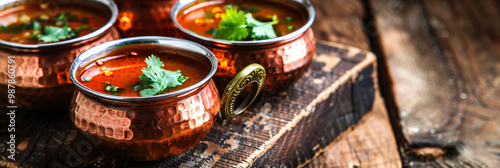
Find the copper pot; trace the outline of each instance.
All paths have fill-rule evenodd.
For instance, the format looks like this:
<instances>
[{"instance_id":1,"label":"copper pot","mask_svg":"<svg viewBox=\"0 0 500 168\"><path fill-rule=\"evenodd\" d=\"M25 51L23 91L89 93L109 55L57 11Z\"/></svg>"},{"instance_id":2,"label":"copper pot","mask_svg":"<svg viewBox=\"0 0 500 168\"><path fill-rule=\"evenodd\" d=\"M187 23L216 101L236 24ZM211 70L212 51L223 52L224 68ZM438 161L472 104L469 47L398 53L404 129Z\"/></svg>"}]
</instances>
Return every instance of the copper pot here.
<instances>
[{"instance_id":1,"label":"copper pot","mask_svg":"<svg viewBox=\"0 0 500 168\"><path fill-rule=\"evenodd\" d=\"M206 48L193 42L179 39L163 37L136 37L108 42L94 47L83 53L75 60L70 69L70 78L77 88L73 97L70 113L71 120L82 134L91 135L102 143L98 144L96 149L108 156L128 159L138 161L149 161L161 159L181 154L189 150L205 136L216 120L223 123L225 119L229 118L241 113L253 102L260 90L265 79L265 70L259 65L253 64L242 70L226 88L220 101L219 94L212 78L217 69L217 58ZM186 55L210 65L211 71L204 79L197 83L184 89L150 97L131 97L115 96L98 92L84 86L75 77L90 64L101 58L106 57L105 52L130 45L150 45L162 52L175 53L190 53ZM251 94L236 108L236 98L245 87L253 82L258 83L252 85Z\"/></svg>"},{"instance_id":2,"label":"copper pot","mask_svg":"<svg viewBox=\"0 0 500 168\"><path fill-rule=\"evenodd\" d=\"M298 79L307 69L311 63L313 58L316 53L315 44L315 39L311 28L310 27L314 21L315 13L314 9L308 0L273 0L273 1L293 8L307 16L307 21L305 25L294 32L274 39L251 41L230 41L204 37L182 27L179 23L177 19L178 14L186 9L198 3L205 3L207 0L181 0L173 7L172 14L172 19L181 37L202 44L213 52L218 59L219 68L214 77L215 83L219 86L223 86L229 82L236 74L239 71L249 64L256 63L261 64L265 69L267 73L267 79L261 92L264 95L273 95L285 88Z\"/></svg>"},{"instance_id":3,"label":"copper pot","mask_svg":"<svg viewBox=\"0 0 500 168\"><path fill-rule=\"evenodd\" d=\"M94 8L108 14L110 18L106 25L95 31L82 37L54 43L31 45L14 43L0 40L0 89L0 95L8 95L7 84L15 87L14 102L10 102L7 96L1 96L0 100L2 104L15 105L19 108L32 109L67 109L69 105L74 88L69 79L68 72L70 66L73 60L81 53L88 49L101 43L119 38L119 34L112 26L117 17L118 13L117 8L113 1L109 0L98 0L94 1L80 0L73 0L67 3L76 3L82 6ZM21 1L1 1L0 8L6 10L24 5ZM15 66L14 82L9 83L10 75L8 72L8 65ZM64 7L65 4L56 3L57 7ZM16 62L11 64L7 62L11 58Z\"/></svg>"},{"instance_id":4,"label":"copper pot","mask_svg":"<svg viewBox=\"0 0 500 168\"><path fill-rule=\"evenodd\" d=\"M178 0L114 0L117 4L120 11L119 12L118 20L115 24L119 31L122 37L128 37L149 35L168 36L173 37L176 32L172 20L170 16L171 10L173 6Z\"/></svg>"}]
</instances>

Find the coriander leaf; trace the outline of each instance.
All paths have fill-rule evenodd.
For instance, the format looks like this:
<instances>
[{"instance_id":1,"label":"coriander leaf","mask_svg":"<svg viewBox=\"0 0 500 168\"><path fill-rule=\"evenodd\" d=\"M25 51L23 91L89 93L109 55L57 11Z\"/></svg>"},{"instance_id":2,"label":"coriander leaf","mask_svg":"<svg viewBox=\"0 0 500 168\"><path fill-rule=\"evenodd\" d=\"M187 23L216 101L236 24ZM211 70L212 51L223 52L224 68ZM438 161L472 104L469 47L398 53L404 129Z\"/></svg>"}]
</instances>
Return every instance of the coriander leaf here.
<instances>
[{"instance_id":1,"label":"coriander leaf","mask_svg":"<svg viewBox=\"0 0 500 168\"><path fill-rule=\"evenodd\" d=\"M45 34L41 34L37 35L38 40L46 43L51 42L57 42L57 41L65 39L70 38L77 35L73 32L72 32L71 28L66 26L62 27L45 26L45 29L44 27Z\"/></svg>"},{"instance_id":2,"label":"coriander leaf","mask_svg":"<svg viewBox=\"0 0 500 168\"><path fill-rule=\"evenodd\" d=\"M12 33L15 34L19 33L23 31L32 29L32 23L24 23L20 24L11 24L7 26L3 26L3 24L0 28L0 33L4 33L4 32L8 33Z\"/></svg>"},{"instance_id":3,"label":"coriander leaf","mask_svg":"<svg viewBox=\"0 0 500 168\"><path fill-rule=\"evenodd\" d=\"M243 11L238 11L235 9L226 9L226 13L222 17L221 21L219 24L219 28L215 35L215 39L216 38L228 40L241 40L247 37L248 36L248 32L247 27L245 24L246 20L245 15Z\"/></svg>"},{"instance_id":4,"label":"coriander leaf","mask_svg":"<svg viewBox=\"0 0 500 168\"><path fill-rule=\"evenodd\" d=\"M37 21L33 21L32 25L34 30L41 30L42 29L42 25L38 22Z\"/></svg>"},{"instance_id":5,"label":"coriander leaf","mask_svg":"<svg viewBox=\"0 0 500 168\"><path fill-rule=\"evenodd\" d=\"M144 97L153 96L157 94L157 90L153 89L145 89L141 91L140 92L140 96Z\"/></svg>"},{"instance_id":6,"label":"coriander leaf","mask_svg":"<svg viewBox=\"0 0 500 168\"><path fill-rule=\"evenodd\" d=\"M205 33L210 34L215 36L217 31L217 29L216 28L212 28L210 29Z\"/></svg>"},{"instance_id":7,"label":"coriander leaf","mask_svg":"<svg viewBox=\"0 0 500 168\"><path fill-rule=\"evenodd\" d=\"M154 67L152 66L162 67L164 66L163 62L159 59L161 58L156 57L155 55L151 55L151 56L145 59L145 61L148 65L148 67Z\"/></svg>"},{"instance_id":8,"label":"coriander leaf","mask_svg":"<svg viewBox=\"0 0 500 168\"><path fill-rule=\"evenodd\" d=\"M78 34L83 30L91 30L89 26L87 24L83 24L78 28L76 28L74 32L76 33L74 34Z\"/></svg>"},{"instance_id":9,"label":"coriander leaf","mask_svg":"<svg viewBox=\"0 0 500 168\"><path fill-rule=\"evenodd\" d=\"M92 78L86 78L82 77L82 79L81 77L82 81L88 82L92 80Z\"/></svg>"},{"instance_id":10,"label":"coriander leaf","mask_svg":"<svg viewBox=\"0 0 500 168\"><path fill-rule=\"evenodd\" d=\"M60 13L58 16L52 19L54 21L68 21L68 17L63 13Z\"/></svg>"},{"instance_id":11,"label":"coriander leaf","mask_svg":"<svg viewBox=\"0 0 500 168\"><path fill-rule=\"evenodd\" d=\"M112 85L108 82L106 82L102 84L104 85L104 86L107 91L111 92L111 95L117 95L117 93L120 88L115 86L110 86Z\"/></svg>"},{"instance_id":12,"label":"coriander leaf","mask_svg":"<svg viewBox=\"0 0 500 168\"><path fill-rule=\"evenodd\" d=\"M164 65L158 57L151 55L144 61L149 65L142 69L143 74L139 77L141 80L138 85L134 86L135 91L141 90L139 94L143 97L155 95L160 94L167 90L170 90L171 88L181 86L183 82L184 82L189 78L184 76L183 76L180 70L174 71L169 71L162 68Z\"/></svg>"},{"instance_id":13,"label":"coriander leaf","mask_svg":"<svg viewBox=\"0 0 500 168\"><path fill-rule=\"evenodd\" d=\"M252 28L251 32L252 30L251 38L255 38L255 39L264 37L271 38L275 38L277 37L276 33L275 33L272 25L276 24L279 22L277 16L278 15L273 15L272 19L274 20L270 22L261 22L253 18L252 14L251 13L247 13L245 16L247 21L247 25Z\"/></svg>"},{"instance_id":14,"label":"coriander leaf","mask_svg":"<svg viewBox=\"0 0 500 168\"><path fill-rule=\"evenodd\" d=\"M88 18L86 17L84 17L79 21L84 24L88 24L89 22Z\"/></svg>"},{"instance_id":15,"label":"coriander leaf","mask_svg":"<svg viewBox=\"0 0 500 168\"><path fill-rule=\"evenodd\" d=\"M263 40L270 39L269 36L265 35L261 35L259 36L251 36L256 40Z\"/></svg>"}]
</instances>

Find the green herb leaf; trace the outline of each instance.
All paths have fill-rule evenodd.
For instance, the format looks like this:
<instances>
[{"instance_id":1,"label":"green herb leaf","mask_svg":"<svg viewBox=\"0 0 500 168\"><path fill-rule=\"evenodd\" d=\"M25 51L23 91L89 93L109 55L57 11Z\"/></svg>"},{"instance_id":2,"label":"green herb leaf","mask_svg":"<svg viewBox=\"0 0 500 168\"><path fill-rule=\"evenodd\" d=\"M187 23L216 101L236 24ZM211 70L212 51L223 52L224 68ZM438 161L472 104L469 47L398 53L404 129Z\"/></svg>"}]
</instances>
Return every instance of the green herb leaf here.
<instances>
[{"instance_id":1,"label":"green herb leaf","mask_svg":"<svg viewBox=\"0 0 500 168\"><path fill-rule=\"evenodd\" d=\"M82 81L88 82L92 80L92 78L86 78L82 77L82 79L81 77Z\"/></svg>"},{"instance_id":2,"label":"green herb leaf","mask_svg":"<svg viewBox=\"0 0 500 168\"><path fill-rule=\"evenodd\" d=\"M135 91L141 90L140 95L141 97L151 96L163 93L164 91L169 90L174 87L180 86L189 78L184 76L183 76L180 70L174 71L169 71L162 68L164 65L159 58L154 55L150 55L145 61L148 65L142 69L143 74L139 77L141 80L139 84L134 87Z\"/></svg>"},{"instance_id":3,"label":"green herb leaf","mask_svg":"<svg viewBox=\"0 0 500 168\"><path fill-rule=\"evenodd\" d=\"M20 24L11 24L7 26L3 26L3 24L0 28L0 33L4 33L4 32L16 34L26 30L31 30L33 28L32 23L24 23Z\"/></svg>"},{"instance_id":4,"label":"green herb leaf","mask_svg":"<svg viewBox=\"0 0 500 168\"><path fill-rule=\"evenodd\" d=\"M90 25L84 24L83 24L78 28L76 28L74 32L76 33L74 34L78 34L83 30L90 30L92 29L88 26Z\"/></svg>"},{"instance_id":5,"label":"green herb leaf","mask_svg":"<svg viewBox=\"0 0 500 168\"><path fill-rule=\"evenodd\" d=\"M258 38L276 38L277 36L275 32L274 33L273 25L279 23L277 15L273 15L272 19L274 20L270 22L261 22L253 18L252 14L250 13L248 13L244 16L246 17L247 25L252 28L251 33L252 31L251 38L257 39Z\"/></svg>"},{"instance_id":6,"label":"green herb leaf","mask_svg":"<svg viewBox=\"0 0 500 168\"><path fill-rule=\"evenodd\" d=\"M84 24L88 24L89 22L88 18L86 17L84 17L79 21Z\"/></svg>"},{"instance_id":7,"label":"green herb leaf","mask_svg":"<svg viewBox=\"0 0 500 168\"><path fill-rule=\"evenodd\" d=\"M42 29L42 25L38 22L37 21L33 21L32 26L34 30L41 30Z\"/></svg>"},{"instance_id":8,"label":"green herb leaf","mask_svg":"<svg viewBox=\"0 0 500 168\"><path fill-rule=\"evenodd\" d=\"M62 27L45 26L44 30L45 32L45 34L41 34L37 35L38 40L46 43L51 42L56 42L65 39L70 38L77 35L73 32L72 32L71 28L66 26Z\"/></svg>"},{"instance_id":9,"label":"green herb leaf","mask_svg":"<svg viewBox=\"0 0 500 168\"><path fill-rule=\"evenodd\" d=\"M74 21L78 20L78 17L76 15L72 15L72 14L68 12L66 13L61 13L56 17L51 20L54 21L63 21L65 22L70 21Z\"/></svg>"},{"instance_id":10,"label":"green herb leaf","mask_svg":"<svg viewBox=\"0 0 500 168\"><path fill-rule=\"evenodd\" d=\"M223 39L228 40L241 40L247 37L248 35L248 31L247 29L245 15L243 11L238 11L235 9L226 9L226 13L223 16L220 23L219 24L219 28L215 35L215 38Z\"/></svg>"},{"instance_id":11,"label":"green herb leaf","mask_svg":"<svg viewBox=\"0 0 500 168\"><path fill-rule=\"evenodd\" d=\"M112 85L108 82L104 82L106 83L103 83L106 90L112 93L110 94L113 95L117 95L117 93L120 88L115 86L110 86Z\"/></svg>"},{"instance_id":12,"label":"green herb leaf","mask_svg":"<svg viewBox=\"0 0 500 168\"><path fill-rule=\"evenodd\" d=\"M217 32L217 29L216 28L212 28L210 29L205 33L210 34L215 36Z\"/></svg>"}]
</instances>

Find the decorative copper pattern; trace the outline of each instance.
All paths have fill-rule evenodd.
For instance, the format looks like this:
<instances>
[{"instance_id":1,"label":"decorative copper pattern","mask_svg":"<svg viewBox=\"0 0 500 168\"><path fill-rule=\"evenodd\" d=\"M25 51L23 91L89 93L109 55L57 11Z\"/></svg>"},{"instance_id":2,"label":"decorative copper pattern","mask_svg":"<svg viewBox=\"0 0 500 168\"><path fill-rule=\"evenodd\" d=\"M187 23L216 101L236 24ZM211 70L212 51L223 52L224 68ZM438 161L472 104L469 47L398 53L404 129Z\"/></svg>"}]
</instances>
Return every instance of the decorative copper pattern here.
<instances>
[{"instance_id":1,"label":"decorative copper pattern","mask_svg":"<svg viewBox=\"0 0 500 168\"><path fill-rule=\"evenodd\" d=\"M49 51L31 52L19 52L3 48L0 48L0 88L7 88L8 76L8 56L15 56L16 74L15 72L16 101L15 105L19 106L20 108L35 109L67 108L73 92L74 88L69 78L68 71L72 62L78 55L92 47L107 41L118 39L119 35L116 29L112 28L91 42L77 46L70 46ZM1 103L7 103L7 96L2 96L0 99ZM0 95L7 95L6 89L0 89Z\"/></svg>"},{"instance_id":2,"label":"decorative copper pattern","mask_svg":"<svg viewBox=\"0 0 500 168\"><path fill-rule=\"evenodd\" d=\"M261 91L262 95L273 95L285 88L295 81L304 73L311 63L313 58L316 53L315 40L311 27L309 29L297 38L292 40L286 41L271 45L257 46L242 46L220 45L214 42L209 44L205 43L201 40L181 32L182 37L202 44L214 53L218 60L218 69L213 79L221 91L236 74L249 64L253 63L257 63L263 66L267 73L267 79Z\"/></svg>"},{"instance_id":3,"label":"decorative copper pattern","mask_svg":"<svg viewBox=\"0 0 500 168\"><path fill-rule=\"evenodd\" d=\"M208 133L214 122L216 116L220 107L219 94L214 83L211 79L208 83L194 93L171 101L148 104L152 102L131 103L124 105L112 105L102 102L90 97L79 91L74 94L70 115L72 121L81 133L89 133L102 141L96 149L108 156L135 160L138 161L150 161L157 160L181 154L189 150L203 138Z\"/></svg>"},{"instance_id":4,"label":"decorative copper pattern","mask_svg":"<svg viewBox=\"0 0 500 168\"><path fill-rule=\"evenodd\" d=\"M168 36L173 37L176 32L170 14L173 6L178 0L115 0L116 3L120 11L119 12L118 20L115 24L115 26L119 31L122 37L144 36L149 35L153 35Z\"/></svg>"}]
</instances>

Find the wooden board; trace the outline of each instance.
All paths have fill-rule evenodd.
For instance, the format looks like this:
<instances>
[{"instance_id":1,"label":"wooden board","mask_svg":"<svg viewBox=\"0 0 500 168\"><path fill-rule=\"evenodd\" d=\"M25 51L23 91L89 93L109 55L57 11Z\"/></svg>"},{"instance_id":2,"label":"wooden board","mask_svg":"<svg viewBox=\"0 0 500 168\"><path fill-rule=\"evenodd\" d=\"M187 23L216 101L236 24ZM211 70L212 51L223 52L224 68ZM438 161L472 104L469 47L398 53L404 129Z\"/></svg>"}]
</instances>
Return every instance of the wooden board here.
<instances>
[{"instance_id":1,"label":"wooden board","mask_svg":"<svg viewBox=\"0 0 500 168\"><path fill-rule=\"evenodd\" d=\"M384 94L384 99L381 98L373 104L377 107L372 111L370 117L363 118L361 123L353 128L351 132L346 133L334 144L315 159L310 162L306 167L352 167L356 166L361 167L401 167L400 156L395 141L393 133L401 137L401 131L399 115L395 109L390 110L391 115L387 115L385 103L387 100ZM316 10L316 19L312 26L316 39L339 42L365 50L371 50L370 42L367 34L372 34L376 32L367 23L368 19L367 17L370 12L366 1L360 0L311 0ZM377 66L381 86L384 86L387 82L384 78L383 67ZM398 138L400 144L404 144L404 138ZM377 92L376 97L381 97ZM390 118L395 121L390 123ZM376 62L380 62L379 57ZM385 87L380 88L384 91Z\"/></svg>"},{"instance_id":2,"label":"wooden board","mask_svg":"<svg viewBox=\"0 0 500 168\"><path fill-rule=\"evenodd\" d=\"M289 88L277 96L259 98L252 108L235 119L230 120L226 126L215 125L210 132L200 143L187 153L171 158L154 162L132 162L125 160L107 158L92 150L93 144L100 143L77 133L69 121L67 112L63 111L45 112L30 112L18 110L16 117L17 128L16 137L18 151L15 163L8 160L4 151L1 155L0 166L21 166L25 167L46 166L63 167L67 166L90 167L100 166L137 167L160 167L183 166L191 167L208 166L233 167L246 167L251 166L260 167L265 165L294 167L304 165L334 143L339 137L352 128L369 113L373 110L376 93L376 70L375 58L372 54L350 47L333 43L325 44L318 43L317 48L318 55L307 73ZM0 135L1 144L5 144L8 134L5 130ZM0 125L6 125L8 121L1 119Z\"/></svg>"},{"instance_id":3,"label":"wooden board","mask_svg":"<svg viewBox=\"0 0 500 168\"><path fill-rule=\"evenodd\" d=\"M498 167L500 163L500 85L500 22L499 1L491 0L478 1L468 0L459 1L447 0L432 0L416 1L394 0L369 0L371 9L370 15L372 19L369 23L374 26L378 33L370 37L381 48L380 52L376 52L384 62L379 66L385 66L392 85L387 91L394 93L394 106L401 115L405 136L411 144L406 147L404 161L406 166L426 167Z\"/></svg>"}]
</instances>

